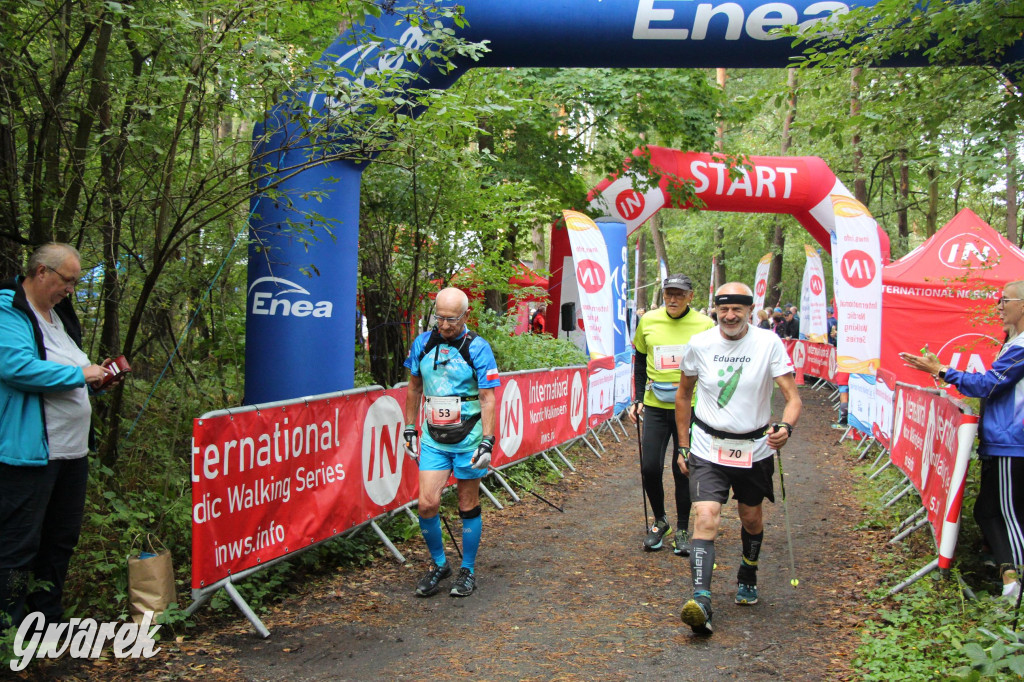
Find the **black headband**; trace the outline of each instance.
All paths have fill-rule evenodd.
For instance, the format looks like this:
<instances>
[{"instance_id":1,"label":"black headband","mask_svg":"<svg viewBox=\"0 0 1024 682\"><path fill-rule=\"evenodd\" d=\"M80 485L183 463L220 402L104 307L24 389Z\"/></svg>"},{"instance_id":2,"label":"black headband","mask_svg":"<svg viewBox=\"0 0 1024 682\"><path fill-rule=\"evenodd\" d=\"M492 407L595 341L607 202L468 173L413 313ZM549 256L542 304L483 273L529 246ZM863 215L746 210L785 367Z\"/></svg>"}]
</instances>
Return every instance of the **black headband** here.
<instances>
[{"instance_id":1,"label":"black headband","mask_svg":"<svg viewBox=\"0 0 1024 682\"><path fill-rule=\"evenodd\" d=\"M752 295L736 294L722 294L714 296L714 302L715 306L728 304L753 305L754 300Z\"/></svg>"}]
</instances>

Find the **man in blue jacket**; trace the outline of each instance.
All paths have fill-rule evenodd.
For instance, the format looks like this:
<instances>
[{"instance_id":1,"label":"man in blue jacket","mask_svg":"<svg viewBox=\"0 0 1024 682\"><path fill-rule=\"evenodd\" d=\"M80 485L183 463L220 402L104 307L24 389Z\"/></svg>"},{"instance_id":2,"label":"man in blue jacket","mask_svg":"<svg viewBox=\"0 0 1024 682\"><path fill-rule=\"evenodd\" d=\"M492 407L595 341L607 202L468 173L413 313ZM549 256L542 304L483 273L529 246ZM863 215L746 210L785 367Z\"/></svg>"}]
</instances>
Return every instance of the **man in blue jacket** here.
<instances>
[{"instance_id":1,"label":"man in blue jacket","mask_svg":"<svg viewBox=\"0 0 1024 682\"><path fill-rule=\"evenodd\" d=\"M0 627L18 624L27 612L41 612L47 622L63 620L62 590L72 553L78 539L84 506L88 464L87 459L91 412L86 384L98 384L106 375L105 367L91 363L81 348L82 330L69 300L81 273L80 256L72 246L54 243L41 246L30 258L23 277L0 283L0 482ZM33 581L51 583L49 589L39 589Z\"/></svg>"},{"instance_id":2,"label":"man in blue jacket","mask_svg":"<svg viewBox=\"0 0 1024 682\"><path fill-rule=\"evenodd\" d=\"M982 467L979 493L975 508L975 518L993 552L1003 584L1003 595L1014 601L1019 593L1018 567L1024 564L1024 381L1024 280L1006 284L996 305L1008 337L989 371L982 373L967 373L943 365L933 353L921 356L900 352L900 357L911 367L931 374L956 387L964 396L983 398L978 451Z\"/></svg>"}]
</instances>

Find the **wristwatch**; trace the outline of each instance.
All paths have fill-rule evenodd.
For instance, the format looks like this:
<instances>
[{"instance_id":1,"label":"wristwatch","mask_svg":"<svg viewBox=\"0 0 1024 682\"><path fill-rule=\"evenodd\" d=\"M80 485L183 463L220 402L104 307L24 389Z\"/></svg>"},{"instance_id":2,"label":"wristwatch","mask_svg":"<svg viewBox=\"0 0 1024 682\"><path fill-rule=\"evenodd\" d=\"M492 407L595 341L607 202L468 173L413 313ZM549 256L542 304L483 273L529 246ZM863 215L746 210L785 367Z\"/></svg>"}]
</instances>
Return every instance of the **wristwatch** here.
<instances>
[{"instance_id":1,"label":"wristwatch","mask_svg":"<svg viewBox=\"0 0 1024 682\"><path fill-rule=\"evenodd\" d=\"M949 368L948 366L941 366L939 370L936 375L937 377L943 381L946 381L946 373Z\"/></svg>"},{"instance_id":2,"label":"wristwatch","mask_svg":"<svg viewBox=\"0 0 1024 682\"><path fill-rule=\"evenodd\" d=\"M794 431L794 427L788 423L784 422L779 422L776 426L779 428L785 427L788 433L788 437L792 437L793 431Z\"/></svg>"}]
</instances>

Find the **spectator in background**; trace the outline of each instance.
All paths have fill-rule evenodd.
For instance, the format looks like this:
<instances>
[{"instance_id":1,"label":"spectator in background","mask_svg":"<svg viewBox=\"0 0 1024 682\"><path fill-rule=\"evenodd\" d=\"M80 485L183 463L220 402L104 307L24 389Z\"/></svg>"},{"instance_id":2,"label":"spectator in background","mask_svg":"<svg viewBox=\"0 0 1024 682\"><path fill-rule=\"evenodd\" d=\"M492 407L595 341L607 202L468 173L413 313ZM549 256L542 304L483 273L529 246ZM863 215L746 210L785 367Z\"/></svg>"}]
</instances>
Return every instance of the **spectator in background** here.
<instances>
[{"instance_id":1,"label":"spectator in background","mask_svg":"<svg viewBox=\"0 0 1024 682\"><path fill-rule=\"evenodd\" d=\"M796 317L796 307L791 307L784 312L784 326L782 338L789 339L799 339L799 321Z\"/></svg>"},{"instance_id":2,"label":"spectator in background","mask_svg":"<svg viewBox=\"0 0 1024 682\"><path fill-rule=\"evenodd\" d=\"M978 451L982 469L974 516L993 553L1003 585L1002 595L1014 602L1020 593L1019 567L1024 563L1024 425L1020 416L1024 410L1024 326L1024 280L1007 283L996 306L1008 337L989 371L976 373L960 371L942 364L936 356L925 348L923 355L901 352L900 356L908 366L928 373L956 387L964 396L983 398Z\"/></svg>"},{"instance_id":3,"label":"spectator in background","mask_svg":"<svg viewBox=\"0 0 1024 682\"><path fill-rule=\"evenodd\" d=\"M778 307L775 307L772 313L771 324L771 330L775 332L780 338L785 338L785 320L782 309Z\"/></svg>"},{"instance_id":4,"label":"spectator in background","mask_svg":"<svg viewBox=\"0 0 1024 682\"><path fill-rule=\"evenodd\" d=\"M530 328L531 333L537 334L541 334L545 333L546 317L547 306L543 304L536 309L531 319Z\"/></svg>"},{"instance_id":5,"label":"spectator in background","mask_svg":"<svg viewBox=\"0 0 1024 682\"><path fill-rule=\"evenodd\" d=\"M828 342L835 347L837 344L837 320L834 314L834 308L828 305L827 310L828 317L827 320L827 332Z\"/></svg>"},{"instance_id":6,"label":"spectator in background","mask_svg":"<svg viewBox=\"0 0 1024 682\"><path fill-rule=\"evenodd\" d=\"M771 329L770 314L770 309L761 309L763 310L758 310L756 314L758 322L757 327L764 329Z\"/></svg>"},{"instance_id":7,"label":"spectator in background","mask_svg":"<svg viewBox=\"0 0 1024 682\"><path fill-rule=\"evenodd\" d=\"M98 386L107 373L104 365L92 364L82 349L82 330L69 296L73 293L81 275L80 254L67 244L49 243L31 254L24 276L0 283L0 404L4 405L0 429L0 617L1 625L18 626L27 613L41 612L47 622L63 621L62 595L70 560L79 537L86 493L92 412L87 385ZM49 582L52 587L30 591L33 580Z\"/></svg>"}]
</instances>

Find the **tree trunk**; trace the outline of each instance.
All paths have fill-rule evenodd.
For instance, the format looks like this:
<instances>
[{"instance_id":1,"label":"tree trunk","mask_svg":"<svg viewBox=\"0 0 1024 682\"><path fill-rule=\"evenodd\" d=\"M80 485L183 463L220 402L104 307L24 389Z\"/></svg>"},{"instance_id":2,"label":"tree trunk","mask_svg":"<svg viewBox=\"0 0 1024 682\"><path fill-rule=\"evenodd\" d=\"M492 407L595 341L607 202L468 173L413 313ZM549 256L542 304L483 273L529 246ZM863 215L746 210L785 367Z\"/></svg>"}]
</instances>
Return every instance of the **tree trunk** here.
<instances>
[{"instance_id":1,"label":"tree trunk","mask_svg":"<svg viewBox=\"0 0 1024 682\"><path fill-rule=\"evenodd\" d=\"M768 275L767 282L766 304L776 305L781 300L782 290L782 281L781 277L785 244L785 234L781 216L775 215L772 245L773 256ZM792 144L792 128L797 108L797 92L798 84L796 68L789 68L787 72L787 87L789 94L787 113L784 121L780 149L781 155L785 156Z\"/></svg>"},{"instance_id":2,"label":"tree trunk","mask_svg":"<svg viewBox=\"0 0 1024 682\"><path fill-rule=\"evenodd\" d=\"M714 280L711 284L715 290L727 281L726 271L724 241L724 226L721 221L717 221L713 234L713 259L716 264L714 276ZM720 118L717 130L716 141L718 152L724 152L725 121ZM727 72L725 68L717 68L716 73L717 85L724 94L727 78Z\"/></svg>"},{"instance_id":3,"label":"tree trunk","mask_svg":"<svg viewBox=\"0 0 1024 682\"><path fill-rule=\"evenodd\" d=\"M898 232L900 243L900 251L901 255L909 250L909 222L908 218L909 206L909 176L908 153L907 148L900 148L899 153L899 207L897 212L898 226Z\"/></svg>"},{"instance_id":4,"label":"tree trunk","mask_svg":"<svg viewBox=\"0 0 1024 682\"><path fill-rule=\"evenodd\" d=\"M854 183L854 197L867 207L868 202L866 178L865 179L862 166L863 158L863 152L860 145L861 139L855 128L851 139ZM851 72L851 83L850 116L855 117L859 115L860 109L858 80L862 72L862 67L854 67Z\"/></svg>"},{"instance_id":5,"label":"tree trunk","mask_svg":"<svg viewBox=\"0 0 1024 682\"><path fill-rule=\"evenodd\" d=\"M937 218L939 198L938 187L938 174L934 166L928 166L926 173L928 180L928 206L926 220L926 237L930 237L935 234L937 227Z\"/></svg>"},{"instance_id":6,"label":"tree trunk","mask_svg":"<svg viewBox=\"0 0 1024 682\"><path fill-rule=\"evenodd\" d=\"M636 296L637 304L638 308L646 309L648 307L649 295L649 287L645 287L647 280L646 264L645 260L646 242L645 236L643 231L636 232L638 254L634 285L640 287Z\"/></svg>"},{"instance_id":7,"label":"tree trunk","mask_svg":"<svg viewBox=\"0 0 1024 682\"><path fill-rule=\"evenodd\" d=\"M1006 150L1007 177L1006 184L1006 208L1007 212L1006 221L1006 229L1007 239L1015 244L1019 244L1017 211L1018 207L1017 203L1018 181L1015 144L1010 144Z\"/></svg>"}]
</instances>

